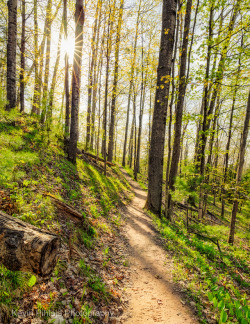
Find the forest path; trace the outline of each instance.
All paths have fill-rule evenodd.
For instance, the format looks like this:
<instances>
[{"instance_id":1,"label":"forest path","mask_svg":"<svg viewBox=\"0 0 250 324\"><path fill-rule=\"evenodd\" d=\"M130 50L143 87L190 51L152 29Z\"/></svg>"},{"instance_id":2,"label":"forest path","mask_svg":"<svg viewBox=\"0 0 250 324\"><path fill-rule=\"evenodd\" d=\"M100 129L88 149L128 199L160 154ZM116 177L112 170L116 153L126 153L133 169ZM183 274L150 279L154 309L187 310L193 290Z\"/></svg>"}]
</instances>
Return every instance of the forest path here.
<instances>
[{"instance_id":1,"label":"forest path","mask_svg":"<svg viewBox=\"0 0 250 324\"><path fill-rule=\"evenodd\" d=\"M125 231L128 242L128 248L130 269L131 273L130 282L127 288L129 303L129 308L125 311L122 322L130 324L157 323L175 324L188 323L193 324L198 322L190 309L186 306L171 279L171 268L172 260L168 258L162 246L163 245L155 228L150 217L145 213L143 209L146 199L146 192L141 189L138 183L132 180L125 171L121 169L123 173L132 186L135 196L132 202L127 206L122 208L121 212L127 219Z\"/></svg>"}]
</instances>

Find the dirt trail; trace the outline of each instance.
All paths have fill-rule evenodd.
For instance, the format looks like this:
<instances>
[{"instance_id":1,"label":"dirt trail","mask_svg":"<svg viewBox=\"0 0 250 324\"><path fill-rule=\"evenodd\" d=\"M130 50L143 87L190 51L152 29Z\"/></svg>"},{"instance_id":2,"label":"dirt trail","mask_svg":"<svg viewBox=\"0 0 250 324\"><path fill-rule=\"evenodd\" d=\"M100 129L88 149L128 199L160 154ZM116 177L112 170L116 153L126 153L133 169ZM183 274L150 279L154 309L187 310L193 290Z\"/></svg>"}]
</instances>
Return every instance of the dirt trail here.
<instances>
[{"instance_id":1,"label":"dirt trail","mask_svg":"<svg viewBox=\"0 0 250 324\"><path fill-rule=\"evenodd\" d=\"M190 309L186 306L171 279L171 267L172 261L167 257L151 219L143 210L146 198L146 192L141 189L138 184L130 179L124 171L123 172L131 184L135 193L135 196L131 204L125 207L121 212L127 219L127 224L125 230L128 241L129 249L129 259L131 274L130 283L127 289L129 300L129 307L125 312L122 322L130 324L157 323L175 324L188 323L193 324L198 322Z\"/></svg>"}]
</instances>

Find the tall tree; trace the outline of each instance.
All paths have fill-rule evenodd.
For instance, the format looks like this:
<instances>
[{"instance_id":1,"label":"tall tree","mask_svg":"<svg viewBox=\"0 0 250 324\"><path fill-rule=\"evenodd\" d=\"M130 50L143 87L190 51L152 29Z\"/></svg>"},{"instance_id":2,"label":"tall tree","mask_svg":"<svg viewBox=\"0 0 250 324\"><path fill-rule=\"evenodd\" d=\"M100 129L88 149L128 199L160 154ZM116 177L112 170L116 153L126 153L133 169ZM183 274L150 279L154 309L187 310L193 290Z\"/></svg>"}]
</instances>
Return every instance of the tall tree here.
<instances>
[{"instance_id":1,"label":"tall tree","mask_svg":"<svg viewBox=\"0 0 250 324\"><path fill-rule=\"evenodd\" d=\"M42 124L44 123L46 118L47 112L48 89L49 85L49 73L50 69L51 49L51 38L52 18L52 0L49 0L48 5L48 14L46 28L46 47L45 66L44 79L43 86L42 107L41 120Z\"/></svg>"},{"instance_id":2,"label":"tall tree","mask_svg":"<svg viewBox=\"0 0 250 324\"><path fill-rule=\"evenodd\" d=\"M133 50L131 66L130 79L129 89L128 98L127 114L126 118L125 135L123 150L123 153L122 166L125 166L126 160L127 145L128 135L129 120L130 112L130 106L132 93L133 89L134 75L136 59L137 49L138 32L140 19L141 4L142 0L140 0L138 9L137 14L136 26L135 35L134 45Z\"/></svg>"},{"instance_id":3,"label":"tall tree","mask_svg":"<svg viewBox=\"0 0 250 324\"><path fill-rule=\"evenodd\" d=\"M69 59L67 51L66 50L65 57L65 77L64 81L65 93L65 124L64 135L66 139L69 135L70 127L70 102L69 83ZM64 4L63 8L63 12L64 32L64 37L66 41L68 37L68 33L67 8L67 0L64 0L63 4Z\"/></svg>"},{"instance_id":4,"label":"tall tree","mask_svg":"<svg viewBox=\"0 0 250 324\"><path fill-rule=\"evenodd\" d=\"M92 98L93 92L93 86L94 72L96 64L96 55L97 47L96 40L98 29L98 23L101 16L100 14L102 5L102 0L98 0L96 9L94 26L93 31L93 33L91 43L91 54L90 59L88 87L88 95L87 116L86 138L86 140L85 149L88 150L89 148L90 143L91 117Z\"/></svg>"},{"instance_id":5,"label":"tall tree","mask_svg":"<svg viewBox=\"0 0 250 324\"><path fill-rule=\"evenodd\" d=\"M148 192L146 204L146 208L160 215L161 214L162 194L163 166L165 135L166 122L168 103L169 90L171 77L171 70L174 41L176 18L177 0L163 0L161 41L157 74L157 85L155 97L155 103L153 116L151 140L150 146L149 157L148 184Z\"/></svg>"},{"instance_id":6,"label":"tall tree","mask_svg":"<svg viewBox=\"0 0 250 324\"><path fill-rule=\"evenodd\" d=\"M119 15L118 19L116 35L115 52L115 60L114 75L112 92L111 111L111 117L109 131L109 135L108 156L108 161L112 162L113 158L114 140L115 117L116 111L117 86L118 82L119 62L119 58L121 30L123 18L123 14L124 0L121 0L120 3Z\"/></svg>"},{"instance_id":7,"label":"tall tree","mask_svg":"<svg viewBox=\"0 0 250 324\"><path fill-rule=\"evenodd\" d=\"M79 133L79 106L80 96L81 74L82 57L83 39L83 29L85 16L84 13L83 0L76 0L75 9L75 41L74 58L72 76L72 92L71 113L71 117L70 136L68 150L68 159L74 164L76 164L77 145Z\"/></svg>"},{"instance_id":8,"label":"tall tree","mask_svg":"<svg viewBox=\"0 0 250 324\"><path fill-rule=\"evenodd\" d=\"M20 111L23 112L24 112L25 106L24 100L25 82L25 55L26 35L26 0L22 0L22 22L21 41L21 49L20 47L21 53L21 57L20 76Z\"/></svg>"},{"instance_id":9,"label":"tall tree","mask_svg":"<svg viewBox=\"0 0 250 324\"><path fill-rule=\"evenodd\" d=\"M186 76L186 69L188 53L188 49L189 35L191 16L192 8L192 0L187 0L186 9L185 20L184 24L183 41L181 51L181 53L179 79L178 95L176 107L176 114L174 138L173 148L172 155L171 164L169 176L169 185L168 198L167 211L166 215L168 219L171 219L172 209L172 196L170 191L173 191L178 170L178 165L180 156L181 144L182 122L184 103L185 96L187 83Z\"/></svg>"},{"instance_id":10,"label":"tall tree","mask_svg":"<svg viewBox=\"0 0 250 324\"><path fill-rule=\"evenodd\" d=\"M8 6L8 29L7 52L7 100L8 102L6 106L6 110L8 111L16 107L16 55L17 33L17 0L8 0L7 4Z\"/></svg>"},{"instance_id":11,"label":"tall tree","mask_svg":"<svg viewBox=\"0 0 250 324\"><path fill-rule=\"evenodd\" d=\"M232 245L234 243L234 239L236 222L236 218L238 209L239 201L239 192L238 187L242 178L243 168L244 164L246 147L247 143L247 139L249 130L250 112L250 89L249 91L248 102L246 108L246 112L243 131L241 139L239 155L239 160L237 173L236 184L236 190L233 205L231 218L230 231L228 242Z\"/></svg>"}]
</instances>

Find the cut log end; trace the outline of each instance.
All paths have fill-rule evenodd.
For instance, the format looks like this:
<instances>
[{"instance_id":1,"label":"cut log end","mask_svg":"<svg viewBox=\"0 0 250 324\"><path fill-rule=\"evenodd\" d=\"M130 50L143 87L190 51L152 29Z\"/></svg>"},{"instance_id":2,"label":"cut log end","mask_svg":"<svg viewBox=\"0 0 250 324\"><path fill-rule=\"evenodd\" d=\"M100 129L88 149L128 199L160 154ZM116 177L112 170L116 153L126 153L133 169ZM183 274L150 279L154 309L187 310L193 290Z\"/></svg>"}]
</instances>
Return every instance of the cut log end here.
<instances>
[{"instance_id":1,"label":"cut log end","mask_svg":"<svg viewBox=\"0 0 250 324\"><path fill-rule=\"evenodd\" d=\"M41 276L47 276L52 272L57 262L60 245L60 241L58 237L50 233L37 228L18 219L10 216L0 211L0 263L10 270L15 271L25 271L32 272Z\"/></svg>"}]
</instances>

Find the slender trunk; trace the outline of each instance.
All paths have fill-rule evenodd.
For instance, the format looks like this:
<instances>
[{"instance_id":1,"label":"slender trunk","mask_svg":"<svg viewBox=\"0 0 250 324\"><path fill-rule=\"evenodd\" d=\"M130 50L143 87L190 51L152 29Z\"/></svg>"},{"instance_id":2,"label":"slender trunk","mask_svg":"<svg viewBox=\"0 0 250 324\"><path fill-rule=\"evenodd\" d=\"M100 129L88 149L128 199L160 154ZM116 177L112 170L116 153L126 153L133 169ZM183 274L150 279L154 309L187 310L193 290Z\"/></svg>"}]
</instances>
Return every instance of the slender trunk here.
<instances>
[{"instance_id":1,"label":"slender trunk","mask_svg":"<svg viewBox=\"0 0 250 324\"><path fill-rule=\"evenodd\" d=\"M236 78L236 82L234 88L233 99L230 116L229 129L229 133L227 139L226 150L224 162L224 177L223 181L225 185L226 184L228 172L229 158L229 153L232 135L233 118L234 114L236 98L237 93L238 89L238 84L241 67L241 57L240 55L239 60L237 74ZM222 219L224 217L225 209L225 200L224 196L225 192L223 186L222 188L222 198L221 215ZM241 42L241 47L243 47L243 42Z\"/></svg>"},{"instance_id":2,"label":"slender trunk","mask_svg":"<svg viewBox=\"0 0 250 324\"><path fill-rule=\"evenodd\" d=\"M91 119L92 96L93 90L93 80L94 72L96 64L96 56L97 46L96 41L97 31L99 12L101 11L102 1L103 0L98 0L97 6L96 9L94 26L91 44L91 53L89 71L88 93L87 116L86 139L85 149L88 150L90 145L90 141Z\"/></svg>"},{"instance_id":3,"label":"slender trunk","mask_svg":"<svg viewBox=\"0 0 250 324\"><path fill-rule=\"evenodd\" d=\"M178 96L176 108L176 112L175 131L173 147L169 177L169 190L173 191L175 188L175 181L177 176L181 145L182 120L183 113L184 101L186 90L187 81L186 76L186 68L188 53L188 49L189 33L191 17L192 7L192 0L188 0L187 3L185 18L182 47L181 52L180 70L179 79ZM167 210L166 216L170 221L172 213L172 196L170 192L168 192L168 205L166 206Z\"/></svg>"},{"instance_id":4,"label":"slender trunk","mask_svg":"<svg viewBox=\"0 0 250 324\"><path fill-rule=\"evenodd\" d=\"M51 28L52 8L52 0L50 0L48 4L48 16L46 32L46 51L45 70L43 88L42 106L41 123L44 124L46 117L47 109L48 89L49 76L50 64L51 44Z\"/></svg>"},{"instance_id":5,"label":"slender trunk","mask_svg":"<svg viewBox=\"0 0 250 324\"><path fill-rule=\"evenodd\" d=\"M143 37L142 40L142 50L141 59L142 63L141 68L141 87L140 106L139 120L138 133L137 147L135 160L134 177L136 181L137 179L137 175L140 171L140 155L141 143L142 123L144 110L145 98L145 91L146 85L145 83L147 79L147 75L146 75L144 80L144 56Z\"/></svg>"},{"instance_id":6,"label":"slender trunk","mask_svg":"<svg viewBox=\"0 0 250 324\"><path fill-rule=\"evenodd\" d=\"M136 92L134 88L133 101L133 117L131 126L131 130L129 143L128 154L128 163L130 168L132 167L133 155L134 146L132 145L134 144L133 142L135 129L136 119Z\"/></svg>"},{"instance_id":7,"label":"slender trunk","mask_svg":"<svg viewBox=\"0 0 250 324\"><path fill-rule=\"evenodd\" d=\"M133 88L134 76L135 64L136 60L137 48L138 32L140 15L141 4L142 0L140 0L137 15L136 27L133 54L131 66L130 78L130 82L128 98L128 103L126 120L125 133L124 143L123 150L122 166L124 167L126 162L127 139L128 137L129 118L130 114L130 106L131 96Z\"/></svg>"},{"instance_id":8,"label":"slender trunk","mask_svg":"<svg viewBox=\"0 0 250 324\"><path fill-rule=\"evenodd\" d=\"M207 140L207 132L210 126L211 119L209 117L213 112L217 97L221 91L221 83L223 79L226 59L228 49L230 42L230 40L238 12L239 4L239 0L235 4L231 19L228 28L227 34L227 38L223 47L222 52L214 82L216 85L213 90L211 98L209 108L208 105L208 91L209 69L209 64L207 64L206 79L205 93L204 102L204 111L202 131L201 138L199 146L198 154L200 174L203 178L205 170L205 151ZM203 191L201 186L200 190L199 207L199 217L203 217ZM209 30L210 40L212 39L212 29L213 11L213 7L211 7L210 16ZM212 42L209 40L208 49L208 56L210 60Z\"/></svg>"},{"instance_id":9,"label":"slender trunk","mask_svg":"<svg viewBox=\"0 0 250 324\"><path fill-rule=\"evenodd\" d=\"M79 106L80 96L81 74L82 55L83 43L83 37L84 13L83 0L76 0L75 11L75 45L74 58L72 78L72 100L71 104L72 110L71 115L71 119L70 136L68 152L68 159L74 164L76 164L77 142L78 140L79 129L78 131L79 125Z\"/></svg>"},{"instance_id":10,"label":"slender trunk","mask_svg":"<svg viewBox=\"0 0 250 324\"><path fill-rule=\"evenodd\" d=\"M64 80L65 96L65 122L64 137L67 139L70 133L70 101L69 82L69 65L68 54L66 51L65 56L65 76ZM67 12L67 0L64 0L63 14L64 30L64 37L67 41L68 35L68 31Z\"/></svg>"},{"instance_id":11,"label":"slender trunk","mask_svg":"<svg viewBox=\"0 0 250 324\"><path fill-rule=\"evenodd\" d=\"M103 35L102 47L100 61L100 65L99 74L100 72L99 81L98 99L98 128L97 133L96 146L97 158L99 155L100 137L101 117L101 97L102 79L102 75L103 57L103 51L104 39L105 39Z\"/></svg>"},{"instance_id":12,"label":"slender trunk","mask_svg":"<svg viewBox=\"0 0 250 324\"><path fill-rule=\"evenodd\" d=\"M45 44L47 36L47 30L49 23L49 17L51 13L51 0L48 0L48 2L46 10L46 18L45 18L43 38L40 47L39 51L38 48L38 33L37 10L37 0L34 0L34 34L35 56L35 60L34 64L35 72L35 82L33 100L32 110L31 112L38 115L40 114L40 103L42 84L42 80L44 60L44 54ZM27 77L28 79L32 71L32 67L29 72ZM59 8L59 5L57 8L56 15ZM39 56L40 58L40 65L39 62ZM55 18L55 14L53 18L54 19ZM52 19L51 22L52 24Z\"/></svg>"},{"instance_id":13,"label":"slender trunk","mask_svg":"<svg viewBox=\"0 0 250 324\"><path fill-rule=\"evenodd\" d=\"M105 89L104 101L103 122L103 127L102 148L102 153L104 160L104 173L106 176L106 171L107 151L107 123L108 103L108 92L109 72L110 57L111 49L112 29L113 23L113 19L111 19L111 17L112 11L111 6L109 1L109 14L107 30L106 53L106 68Z\"/></svg>"},{"instance_id":14,"label":"slender trunk","mask_svg":"<svg viewBox=\"0 0 250 324\"><path fill-rule=\"evenodd\" d=\"M25 0L22 0L22 23L21 42L21 60L20 83L20 111L23 112L24 112L25 108L24 96L25 86L25 81L24 83L25 75L25 56L26 34L25 36L26 30L26 4Z\"/></svg>"},{"instance_id":15,"label":"slender trunk","mask_svg":"<svg viewBox=\"0 0 250 324\"><path fill-rule=\"evenodd\" d=\"M247 139L249 130L250 112L250 90L249 92L248 101L246 109L246 113L245 118L243 132L241 140L239 156L239 161L237 173L236 184L236 189L231 218L230 231L228 242L231 244L235 243L234 242L235 230L236 222L236 218L238 209L239 201L239 190L237 189L241 181L242 177L244 163L246 147L247 145Z\"/></svg>"},{"instance_id":16,"label":"slender trunk","mask_svg":"<svg viewBox=\"0 0 250 324\"><path fill-rule=\"evenodd\" d=\"M96 51L95 56L96 57L94 61L94 71L93 90L92 108L91 111L91 119L90 138L90 150L93 150L94 146L94 140L96 131L95 130L95 122L96 112L97 98L98 84L98 80L100 64L100 59L97 67L97 61L99 45L100 34L100 30L102 21L101 22L102 15L102 11L100 7L100 9L97 30L97 37L95 51Z\"/></svg>"},{"instance_id":17,"label":"slender trunk","mask_svg":"<svg viewBox=\"0 0 250 324\"><path fill-rule=\"evenodd\" d=\"M37 0L34 0L34 45L35 63L34 61L35 76L34 93L33 98L32 111L30 111L34 114L38 114L39 109L38 104L38 93L39 89L38 70L38 59L39 61L38 54L39 56L38 49L38 30L37 11Z\"/></svg>"},{"instance_id":18,"label":"slender trunk","mask_svg":"<svg viewBox=\"0 0 250 324\"><path fill-rule=\"evenodd\" d=\"M117 26L115 52L115 59L114 78L112 91L111 112L111 116L109 132L109 136L108 155L108 162L112 162L113 157L114 137L115 120L116 108L117 86L118 82L119 64L120 39L121 30L123 18L123 14L124 0L121 0L120 3L119 16Z\"/></svg>"},{"instance_id":19,"label":"slender trunk","mask_svg":"<svg viewBox=\"0 0 250 324\"><path fill-rule=\"evenodd\" d=\"M6 108L7 112L16 107L16 55L17 33L17 0L8 0L7 4L8 6L8 29L7 52L7 100L8 102L5 108Z\"/></svg>"},{"instance_id":20,"label":"slender trunk","mask_svg":"<svg viewBox=\"0 0 250 324\"><path fill-rule=\"evenodd\" d=\"M55 63L51 86L49 96L48 108L46 120L47 122L47 129L48 133L49 133L52 121L53 104L54 100L54 95L57 78L57 74L59 66L60 59L61 53L61 43L63 28L63 20L60 28L58 45L57 50L56 62Z\"/></svg>"}]
</instances>

